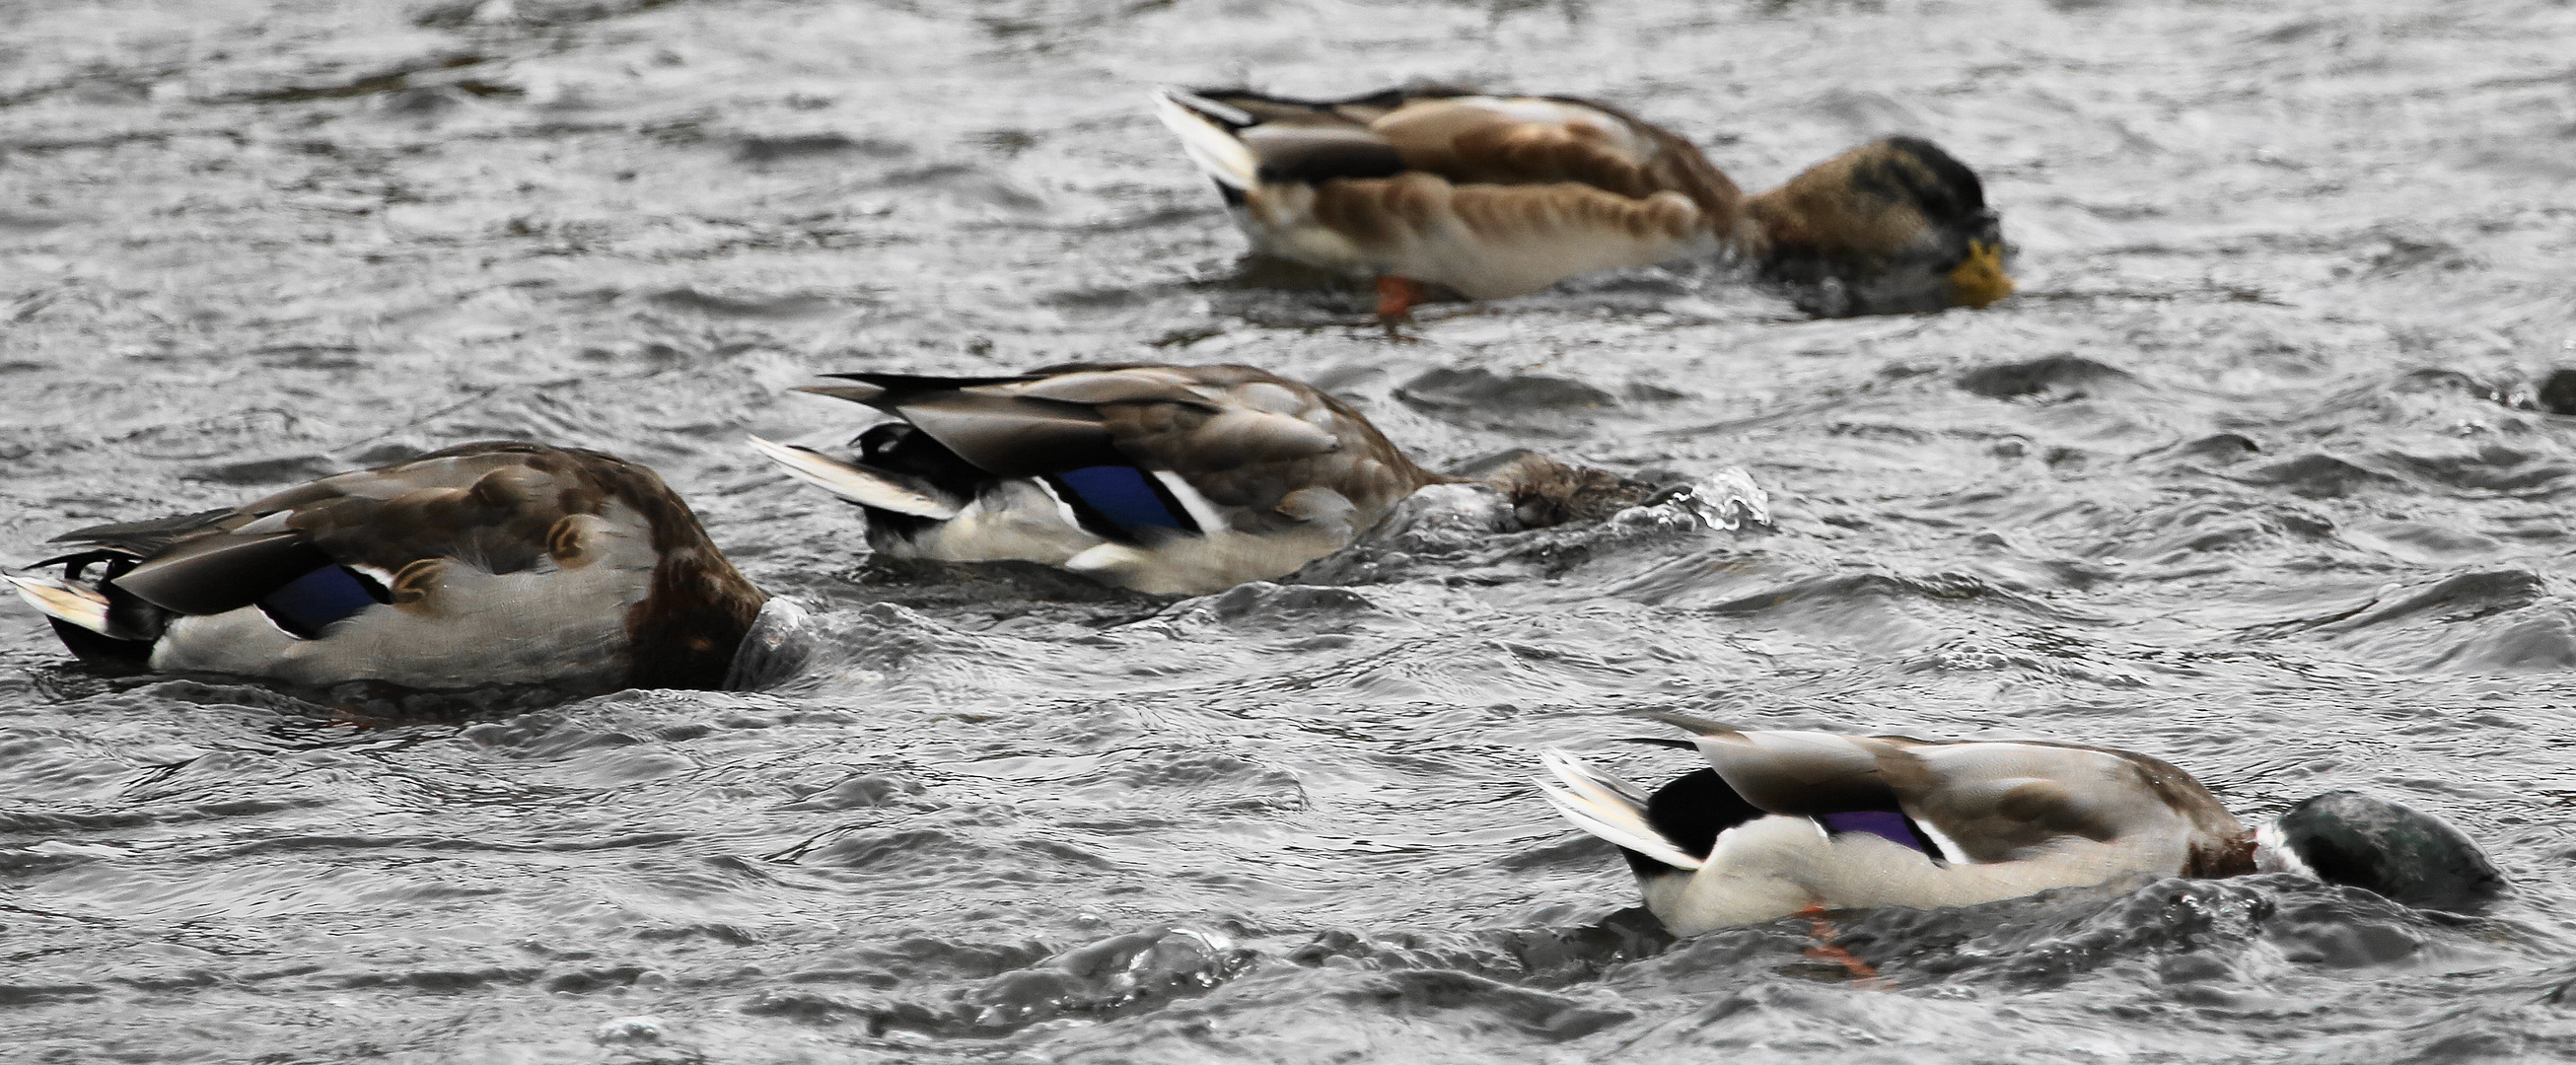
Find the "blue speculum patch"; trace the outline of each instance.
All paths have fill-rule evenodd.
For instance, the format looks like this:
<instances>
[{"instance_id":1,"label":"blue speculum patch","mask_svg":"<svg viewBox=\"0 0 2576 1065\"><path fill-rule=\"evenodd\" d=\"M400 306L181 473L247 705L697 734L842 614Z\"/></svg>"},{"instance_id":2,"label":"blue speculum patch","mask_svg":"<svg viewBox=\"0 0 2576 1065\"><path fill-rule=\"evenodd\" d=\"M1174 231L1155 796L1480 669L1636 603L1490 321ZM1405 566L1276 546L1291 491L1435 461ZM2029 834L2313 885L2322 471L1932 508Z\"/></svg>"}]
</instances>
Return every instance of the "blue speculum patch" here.
<instances>
[{"instance_id":1,"label":"blue speculum patch","mask_svg":"<svg viewBox=\"0 0 2576 1065\"><path fill-rule=\"evenodd\" d=\"M1196 524L1166 501L1166 496L1144 471L1125 466L1104 465L1064 471L1053 476L1057 483L1112 524L1128 529L1159 527L1197 532Z\"/></svg>"},{"instance_id":2,"label":"blue speculum patch","mask_svg":"<svg viewBox=\"0 0 2576 1065\"><path fill-rule=\"evenodd\" d=\"M274 590L257 600L257 605L284 630L303 638L317 638L323 628L373 606L380 601L362 578L344 566L334 564L320 567Z\"/></svg>"},{"instance_id":3,"label":"blue speculum patch","mask_svg":"<svg viewBox=\"0 0 2576 1065\"><path fill-rule=\"evenodd\" d=\"M1935 858L1942 857L1941 853L1917 832L1904 814L1890 811L1871 811L1821 815L1817 819L1832 833L1860 832L1879 836Z\"/></svg>"}]
</instances>

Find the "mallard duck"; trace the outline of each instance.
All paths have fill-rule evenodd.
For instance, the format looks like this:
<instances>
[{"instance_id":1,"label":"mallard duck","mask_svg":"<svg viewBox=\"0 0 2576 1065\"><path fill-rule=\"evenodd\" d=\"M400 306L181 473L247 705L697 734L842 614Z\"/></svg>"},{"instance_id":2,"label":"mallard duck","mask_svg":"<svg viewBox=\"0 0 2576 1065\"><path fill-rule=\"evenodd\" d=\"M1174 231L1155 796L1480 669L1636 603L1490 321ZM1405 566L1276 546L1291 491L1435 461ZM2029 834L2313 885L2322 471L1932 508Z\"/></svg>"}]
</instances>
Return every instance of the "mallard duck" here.
<instances>
[{"instance_id":1,"label":"mallard duck","mask_svg":"<svg viewBox=\"0 0 2576 1065\"><path fill-rule=\"evenodd\" d=\"M644 466L597 452L513 441L465 444L383 467L327 477L230 509L81 529L55 539L82 548L5 577L79 657L157 670L238 674L316 685L369 679L423 690L540 683L579 688L720 686L766 600L707 538L690 508Z\"/></svg>"},{"instance_id":2,"label":"mallard duck","mask_svg":"<svg viewBox=\"0 0 2576 1065\"><path fill-rule=\"evenodd\" d=\"M1930 741L1798 731L1740 730L1676 715L1653 715L1695 733L1688 741L1653 741L1697 750L1709 763L1651 792L1556 749L1541 755L1557 782L1540 782L1542 795L1578 827L1623 849L1650 911L1674 934L1684 936L1823 909L1962 906L2099 883L2124 875L2221 877L2264 871L2298 871L2428 908L2472 911L2494 898L2505 884L2475 845L2447 824L2400 805L2349 792L2328 793L2299 804L2259 833L2250 831L2199 782L2167 762L2131 751L2036 741Z\"/></svg>"},{"instance_id":3,"label":"mallard duck","mask_svg":"<svg viewBox=\"0 0 2576 1065\"><path fill-rule=\"evenodd\" d=\"M1476 300L1524 295L1579 273L1730 255L1785 286L1812 312L1833 315L1982 307L2012 293L1999 226L1975 173L1929 141L1900 135L1860 146L1750 199L1685 139L1615 108L1573 98L1491 96L1458 89L1395 89L1341 100L1297 100L1240 90L1160 91L1157 112L1216 185L1258 252L1378 282L1380 315L1399 316L1436 286Z\"/></svg>"},{"instance_id":4,"label":"mallard duck","mask_svg":"<svg viewBox=\"0 0 2576 1065\"><path fill-rule=\"evenodd\" d=\"M1616 477L1521 451L1477 469L1475 478L1451 477L1422 469L1348 404L1305 384L1239 365L1068 364L1008 376L950 377L873 373L831 375L860 384L803 389L867 405L899 419L864 431L856 463L754 437L751 444L791 473L865 509L871 548L892 557L961 561L1025 560L1061 567L1112 585L1158 594L1200 594L1283 575L1348 544L1418 489L1469 480L1494 486L1513 504L1521 526L1536 526L1584 514L1592 500L1644 495Z\"/></svg>"}]
</instances>

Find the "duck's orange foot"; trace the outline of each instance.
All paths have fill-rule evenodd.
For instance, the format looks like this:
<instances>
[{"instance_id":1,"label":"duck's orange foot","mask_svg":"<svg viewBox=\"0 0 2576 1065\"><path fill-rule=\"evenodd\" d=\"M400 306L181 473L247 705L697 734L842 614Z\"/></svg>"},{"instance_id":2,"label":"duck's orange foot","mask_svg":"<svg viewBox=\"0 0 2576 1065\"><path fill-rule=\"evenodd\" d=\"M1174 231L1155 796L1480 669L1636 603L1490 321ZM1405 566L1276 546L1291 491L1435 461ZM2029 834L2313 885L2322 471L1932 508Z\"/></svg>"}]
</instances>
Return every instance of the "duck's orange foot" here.
<instances>
[{"instance_id":1,"label":"duck's orange foot","mask_svg":"<svg viewBox=\"0 0 2576 1065\"><path fill-rule=\"evenodd\" d=\"M1421 282L1393 275L1381 275L1376 278L1377 314L1384 321L1391 322L1407 315L1412 307L1427 301L1430 295L1428 288Z\"/></svg>"},{"instance_id":2,"label":"duck's orange foot","mask_svg":"<svg viewBox=\"0 0 2576 1065\"><path fill-rule=\"evenodd\" d=\"M1857 980L1876 981L1883 979L1875 968L1833 942L1836 931L1822 906L1811 905L1797 915L1808 919L1817 944L1804 951L1805 956L1840 965Z\"/></svg>"}]
</instances>

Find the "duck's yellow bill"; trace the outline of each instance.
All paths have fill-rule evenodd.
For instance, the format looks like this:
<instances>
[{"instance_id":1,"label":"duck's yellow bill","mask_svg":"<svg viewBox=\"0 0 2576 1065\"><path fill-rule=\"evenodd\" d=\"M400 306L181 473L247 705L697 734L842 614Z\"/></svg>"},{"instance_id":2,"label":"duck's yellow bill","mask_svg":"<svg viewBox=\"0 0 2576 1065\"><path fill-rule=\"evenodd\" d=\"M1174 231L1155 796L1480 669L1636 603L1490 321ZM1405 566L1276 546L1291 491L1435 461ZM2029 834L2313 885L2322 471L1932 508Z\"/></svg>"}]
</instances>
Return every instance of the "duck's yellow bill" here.
<instances>
[{"instance_id":1,"label":"duck's yellow bill","mask_svg":"<svg viewBox=\"0 0 2576 1065\"><path fill-rule=\"evenodd\" d=\"M2005 272L2002 263L2002 248L1999 242L1971 241L1966 257L1949 272L1956 304L1974 308L1981 308L2014 293L2015 285Z\"/></svg>"}]
</instances>

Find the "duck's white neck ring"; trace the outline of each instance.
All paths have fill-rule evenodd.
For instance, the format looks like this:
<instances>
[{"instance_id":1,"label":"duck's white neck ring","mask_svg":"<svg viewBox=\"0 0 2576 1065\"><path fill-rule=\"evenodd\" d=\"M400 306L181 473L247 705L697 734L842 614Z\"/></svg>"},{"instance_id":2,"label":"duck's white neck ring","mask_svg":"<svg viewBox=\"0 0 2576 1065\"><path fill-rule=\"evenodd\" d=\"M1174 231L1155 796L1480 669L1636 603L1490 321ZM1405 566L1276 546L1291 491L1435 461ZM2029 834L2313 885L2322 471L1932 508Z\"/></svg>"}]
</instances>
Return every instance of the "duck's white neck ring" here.
<instances>
[{"instance_id":1,"label":"duck's white neck ring","mask_svg":"<svg viewBox=\"0 0 2576 1065\"><path fill-rule=\"evenodd\" d=\"M2276 821L2267 820L2257 828L2255 836L2254 864L2258 872L2289 872L2315 879L2322 879L2308 863L2289 847Z\"/></svg>"}]
</instances>

